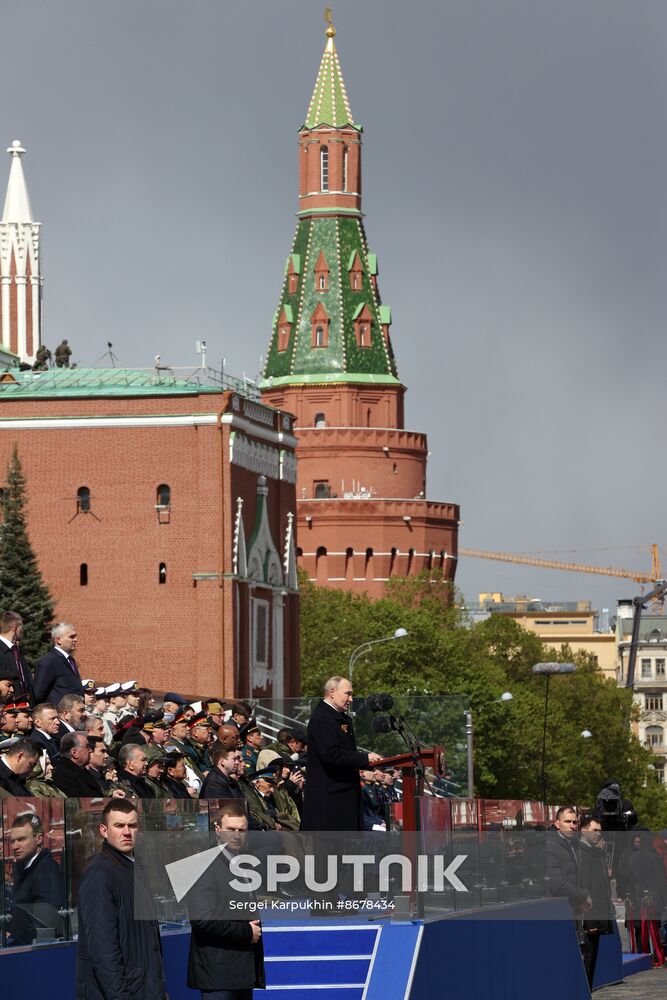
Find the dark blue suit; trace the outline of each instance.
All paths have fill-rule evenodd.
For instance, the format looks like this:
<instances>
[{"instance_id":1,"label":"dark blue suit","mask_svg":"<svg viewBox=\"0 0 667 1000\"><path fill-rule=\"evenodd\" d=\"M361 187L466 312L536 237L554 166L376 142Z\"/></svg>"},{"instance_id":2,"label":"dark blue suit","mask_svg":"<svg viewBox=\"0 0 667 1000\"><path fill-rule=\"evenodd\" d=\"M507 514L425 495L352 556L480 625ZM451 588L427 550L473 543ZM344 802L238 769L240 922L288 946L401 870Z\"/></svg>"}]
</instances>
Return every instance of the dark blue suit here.
<instances>
[{"instance_id":1,"label":"dark blue suit","mask_svg":"<svg viewBox=\"0 0 667 1000\"><path fill-rule=\"evenodd\" d=\"M29 737L31 743L37 747L41 751L45 749L50 759L53 764L58 760L60 755L59 738L55 737L50 737L42 731L37 729L33 729Z\"/></svg>"},{"instance_id":2,"label":"dark blue suit","mask_svg":"<svg viewBox=\"0 0 667 1000\"><path fill-rule=\"evenodd\" d=\"M35 705L34 696L32 674L31 670L26 660L21 654L19 649L19 658L21 666L22 679L17 667L14 647L9 648L3 640L0 644L0 665L14 673L14 695L24 694L28 695L32 705Z\"/></svg>"},{"instance_id":3,"label":"dark blue suit","mask_svg":"<svg viewBox=\"0 0 667 1000\"><path fill-rule=\"evenodd\" d=\"M67 694L77 694L83 697L84 693L82 682L77 668L73 671L65 657L53 647L37 662L33 686L36 703L50 702L57 706L61 698Z\"/></svg>"}]
</instances>

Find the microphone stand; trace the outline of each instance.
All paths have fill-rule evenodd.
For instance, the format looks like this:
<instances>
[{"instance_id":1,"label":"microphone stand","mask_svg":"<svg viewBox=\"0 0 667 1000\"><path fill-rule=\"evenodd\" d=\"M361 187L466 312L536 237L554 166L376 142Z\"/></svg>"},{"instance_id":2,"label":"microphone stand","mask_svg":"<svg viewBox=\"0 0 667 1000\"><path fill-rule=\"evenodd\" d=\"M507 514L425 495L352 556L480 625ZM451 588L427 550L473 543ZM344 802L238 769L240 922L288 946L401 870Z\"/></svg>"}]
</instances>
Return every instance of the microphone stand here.
<instances>
[{"instance_id":1,"label":"microphone stand","mask_svg":"<svg viewBox=\"0 0 667 1000\"><path fill-rule=\"evenodd\" d=\"M406 721L401 714L397 712L398 718L389 713L392 729L401 737L413 759L414 779L415 826L416 842L416 857L421 854L422 841L421 802L423 796L424 768L419 752L420 747L419 742L407 725ZM424 903L421 893L415 888L416 915L419 920L424 917Z\"/></svg>"}]
</instances>

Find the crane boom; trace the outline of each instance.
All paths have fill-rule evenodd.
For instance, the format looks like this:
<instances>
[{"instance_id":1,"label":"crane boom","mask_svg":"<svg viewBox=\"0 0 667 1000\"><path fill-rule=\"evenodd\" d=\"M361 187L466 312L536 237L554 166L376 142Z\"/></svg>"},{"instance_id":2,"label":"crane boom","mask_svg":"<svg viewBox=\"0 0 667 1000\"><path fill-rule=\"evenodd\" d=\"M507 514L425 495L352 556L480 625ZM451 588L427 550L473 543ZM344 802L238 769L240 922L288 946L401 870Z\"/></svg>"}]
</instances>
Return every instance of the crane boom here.
<instances>
[{"instance_id":1,"label":"crane boom","mask_svg":"<svg viewBox=\"0 0 667 1000\"><path fill-rule=\"evenodd\" d=\"M659 579L660 567L657 546L653 546L653 573L657 575L610 567L601 567L562 561L548 560L530 556L463 548L459 549L459 556L479 558L568 571L610 576L629 579L639 583L651 583Z\"/></svg>"}]
</instances>

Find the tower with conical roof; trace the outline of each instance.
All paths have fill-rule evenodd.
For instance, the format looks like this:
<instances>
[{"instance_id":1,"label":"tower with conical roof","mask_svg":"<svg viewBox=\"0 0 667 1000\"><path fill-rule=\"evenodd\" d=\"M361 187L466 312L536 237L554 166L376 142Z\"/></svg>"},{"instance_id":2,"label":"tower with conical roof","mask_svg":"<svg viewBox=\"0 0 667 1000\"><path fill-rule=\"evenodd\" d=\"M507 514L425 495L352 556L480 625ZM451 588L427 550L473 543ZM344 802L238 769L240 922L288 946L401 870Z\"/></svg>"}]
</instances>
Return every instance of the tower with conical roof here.
<instances>
[{"instance_id":1,"label":"tower with conical roof","mask_svg":"<svg viewBox=\"0 0 667 1000\"><path fill-rule=\"evenodd\" d=\"M19 140L15 140L7 151L11 156L10 172L0 227L0 343L4 351L17 356L24 362L33 362L41 339L42 278L40 271L40 224L34 221L21 161L25 150Z\"/></svg>"},{"instance_id":2,"label":"tower with conical roof","mask_svg":"<svg viewBox=\"0 0 667 1000\"><path fill-rule=\"evenodd\" d=\"M334 40L336 32L329 19L326 44L304 125L299 132L299 207L296 233L285 267L283 286L261 384L263 402L296 414L297 450L298 553L301 565L316 582L381 595L389 577L413 575L427 569L440 579L454 580L459 513L457 504L426 501L426 435L404 429L404 387L400 382L390 339L391 309L381 301L377 257L368 247L361 208L361 128L352 115Z\"/></svg>"}]
</instances>

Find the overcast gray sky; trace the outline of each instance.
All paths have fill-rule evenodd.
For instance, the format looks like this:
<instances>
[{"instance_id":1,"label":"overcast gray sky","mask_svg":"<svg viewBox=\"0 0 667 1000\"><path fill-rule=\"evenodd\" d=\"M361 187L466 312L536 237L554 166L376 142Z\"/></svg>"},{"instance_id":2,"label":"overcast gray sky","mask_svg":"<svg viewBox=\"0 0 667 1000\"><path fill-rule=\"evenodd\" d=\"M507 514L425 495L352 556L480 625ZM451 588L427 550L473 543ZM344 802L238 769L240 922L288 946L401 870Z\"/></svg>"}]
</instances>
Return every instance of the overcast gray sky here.
<instances>
[{"instance_id":1,"label":"overcast gray sky","mask_svg":"<svg viewBox=\"0 0 667 1000\"><path fill-rule=\"evenodd\" d=\"M381 292L393 313L392 337L407 395L406 425L430 435L429 497L461 503L463 546L519 552L558 550L555 558L648 569L650 556L635 547L664 539L662 506L667 479L664 451L667 224L667 6L663 0L340 0L333 6L338 49L355 120L364 124L364 207L370 247L379 254ZM3 147L19 137L28 150L24 165L35 216L43 225L46 342L52 346L67 335L81 364L95 363L111 340L122 365L149 366L156 352L173 365L195 363L194 341L207 339L211 363L224 354L229 370L255 375L267 343L296 219L296 132L303 122L325 40L321 3L303 0L186 0L0 0L3 74L0 131ZM470 600L482 589L607 605L638 591L635 583L461 559L457 580Z\"/></svg>"}]
</instances>

